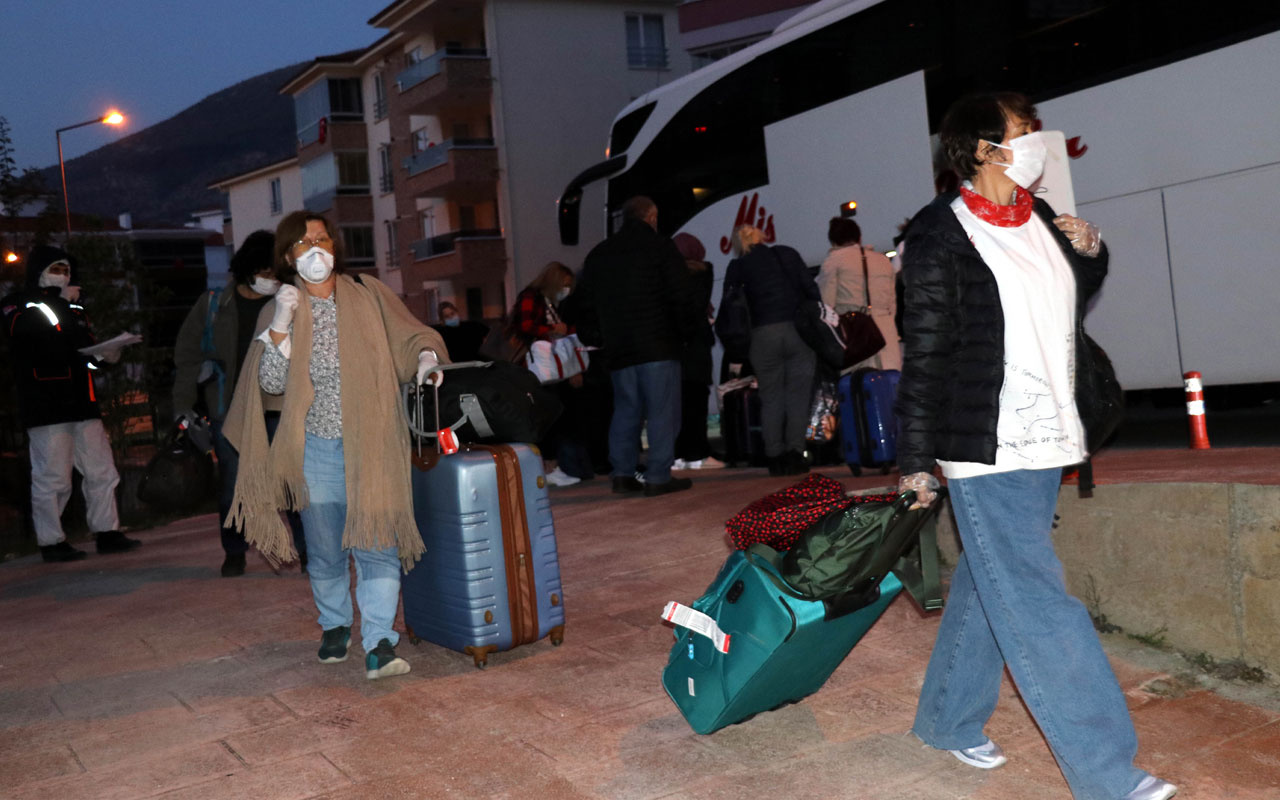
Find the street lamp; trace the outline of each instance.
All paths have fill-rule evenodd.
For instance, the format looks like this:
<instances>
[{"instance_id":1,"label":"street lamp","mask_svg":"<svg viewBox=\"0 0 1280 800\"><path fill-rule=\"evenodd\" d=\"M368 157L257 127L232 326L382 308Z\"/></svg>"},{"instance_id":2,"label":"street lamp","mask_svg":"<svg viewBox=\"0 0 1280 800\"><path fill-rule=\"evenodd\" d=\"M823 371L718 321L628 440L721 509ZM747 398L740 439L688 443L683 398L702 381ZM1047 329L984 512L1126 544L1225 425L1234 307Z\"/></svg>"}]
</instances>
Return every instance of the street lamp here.
<instances>
[{"instance_id":1,"label":"street lamp","mask_svg":"<svg viewBox=\"0 0 1280 800\"><path fill-rule=\"evenodd\" d=\"M73 125L60 128L55 131L57 143L66 221L67 236L69 241L71 233L71 225L65 173L65 168L61 143L61 132L96 124L121 125L125 119L123 115L115 110L110 110L106 115Z\"/></svg>"}]
</instances>

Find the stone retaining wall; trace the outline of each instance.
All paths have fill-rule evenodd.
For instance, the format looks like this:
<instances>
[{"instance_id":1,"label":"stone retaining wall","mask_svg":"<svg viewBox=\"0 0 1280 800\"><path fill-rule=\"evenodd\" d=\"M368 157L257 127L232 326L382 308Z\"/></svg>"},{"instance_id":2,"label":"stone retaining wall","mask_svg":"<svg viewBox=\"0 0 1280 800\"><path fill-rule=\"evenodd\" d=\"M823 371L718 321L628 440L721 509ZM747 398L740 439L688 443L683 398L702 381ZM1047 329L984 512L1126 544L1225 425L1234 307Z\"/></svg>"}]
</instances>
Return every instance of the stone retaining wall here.
<instances>
[{"instance_id":1,"label":"stone retaining wall","mask_svg":"<svg viewBox=\"0 0 1280 800\"><path fill-rule=\"evenodd\" d=\"M1163 639L1168 646L1190 654L1205 653L1219 661L1238 659L1280 675L1280 486L1196 483L1101 485L1090 499L1079 499L1075 485L1061 488L1055 544L1064 566L1069 590L1128 634ZM959 551L952 515L943 513L938 540L946 562L955 564Z\"/></svg>"}]
</instances>

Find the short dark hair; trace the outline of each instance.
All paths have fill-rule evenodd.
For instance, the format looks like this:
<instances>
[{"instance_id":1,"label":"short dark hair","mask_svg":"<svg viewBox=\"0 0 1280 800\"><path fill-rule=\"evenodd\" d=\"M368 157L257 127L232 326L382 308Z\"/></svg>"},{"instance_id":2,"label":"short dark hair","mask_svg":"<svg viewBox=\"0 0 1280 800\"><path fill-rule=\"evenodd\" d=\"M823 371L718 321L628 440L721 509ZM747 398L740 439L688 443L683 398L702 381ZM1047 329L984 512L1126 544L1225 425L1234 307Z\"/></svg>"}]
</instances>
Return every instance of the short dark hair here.
<instances>
[{"instance_id":1,"label":"short dark hair","mask_svg":"<svg viewBox=\"0 0 1280 800\"><path fill-rule=\"evenodd\" d=\"M833 247L843 247L849 245L861 243L861 233L860 226L852 219L840 217L832 217L829 222L828 231L828 240Z\"/></svg>"},{"instance_id":2,"label":"short dark hair","mask_svg":"<svg viewBox=\"0 0 1280 800\"><path fill-rule=\"evenodd\" d=\"M449 301L443 301L438 304L438 314L442 316L446 310L452 310L456 313L459 313L456 305Z\"/></svg>"},{"instance_id":3,"label":"short dark hair","mask_svg":"<svg viewBox=\"0 0 1280 800\"><path fill-rule=\"evenodd\" d=\"M640 195L632 197L625 201L622 207L623 218L632 219L643 220L656 205L652 199L646 196Z\"/></svg>"},{"instance_id":4,"label":"short dark hair","mask_svg":"<svg viewBox=\"0 0 1280 800\"><path fill-rule=\"evenodd\" d=\"M256 230L248 236L230 260L230 271L236 283L248 285L257 273L272 268L275 239L273 232L265 230Z\"/></svg>"},{"instance_id":5,"label":"short dark hair","mask_svg":"<svg viewBox=\"0 0 1280 800\"><path fill-rule=\"evenodd\" d=\"M342 243L340 233L323 214L300 210L286 215L278 225L275 234L275 257L276 277L284 283L292 283L297 273L287 258L293 244L303 238L306 233L306 226L309 221L317 221L322 223L333 242L334 273L340 274L345 271Z\"/></svg>"},{"instance_id":6,"label":"short dark hair","mask_svg":"<svg viewBox=\"0 0 1280 800\"><path fill-rule=\"evenodd\" d=\"M939 131L941 152L946 165L951 167L961 179L971 179L980 165L974 154L982 141L1002 142L1005 136L1007 121L1011 118L1021 118L1033 121L1038 118L1035 107L1026 96L1015 92L987 92L967 95L954 102L944 116Z\"/></svg>"}]
</instances>

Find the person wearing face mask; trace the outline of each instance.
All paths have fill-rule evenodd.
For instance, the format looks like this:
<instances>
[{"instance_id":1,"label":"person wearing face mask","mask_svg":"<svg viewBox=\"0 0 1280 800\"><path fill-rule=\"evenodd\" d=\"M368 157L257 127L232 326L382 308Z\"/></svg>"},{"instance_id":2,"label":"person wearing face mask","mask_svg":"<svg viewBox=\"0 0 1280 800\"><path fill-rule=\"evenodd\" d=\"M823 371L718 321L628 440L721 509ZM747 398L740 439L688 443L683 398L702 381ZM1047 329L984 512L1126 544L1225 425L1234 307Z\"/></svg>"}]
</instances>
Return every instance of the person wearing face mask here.
<instances>
[{"instance_id":1,"label":"person wearing face mask","mask_svg":"<svg viewBox=\"0 0 1280 800\"><path fill-rule=\"evenodd\" d=\"M265 329L250 345L222 432L241 457L228 525L241 527L247 539L272 563L296 558L293 541L278 512L299 510L306 540L310 583L322 633L318 657L323 664L346 661L354 618L349 562L355 560L366 678L375 679L407 673L410 665L394 651L400 637L392 627L398 606L401 572L411 567L425 550L412 509L409 424L400 392L401 384L443 383L443 376L431 368L450 362L441 336L415 318L396 294L375 277L344 274L341 244L331 236L334 229L322 215L301 211L288 214L276 229L275 260L283 284L258 318ZM274 399L282 410L274 438L268 438L263 408Z\"/></svg>"},{"instance_id":2,"label":"person wearing face mask","mask_svg":"<svg viewBox=\"0 0 1280 800\"><path fill-rule=\"evenodd\" d=\"M260 313L281 286L275 275L274 258L275 237L271 231L261 230L250 233L230 261L231 282L221 291L206 292L190 310L179 331L174 350L175 376L172 401L176 417L195 417L198 403L211 421L219 473L219 520L225 520L230 509L237 474L238 456L221 432L243 360L253 339L262 330L257 326ZM220 572L223 577L241 576L245 573L248 544L238 529L224 525L220 531L224 557ZM295 512L289 518L302 570L306 570L306 552L301 523ZM279 409L266 410L267 435L273 435L279 419Z\"/></svg>"},{"instance_id":3,"label":"person wearing face mask","mask_svg":"<svg viewBox=\"0 0 1280 800\"><path fill-rule=\"evenodd\" d=\"M452 359L456 362L481 360L479 352L489 332L489 327L483 323L462 319L456 306L452 303L447 301L439 304L438 312L441 320L440 324L432 326L443 339Z\"/></svg>"},{"instance_id":4,"label":"person wearing face mask","mask_svg":"<svg viewBox=\"0 0 1280 800\"><path fill-rule=\"evenodd\" d=\"M907 230L904 257L904 363L898 393L900 490L914 490L921 506L936 500L935 464L943 468L963 546L921 692L913 732L927 744L979 769L999 768L1007 758L982 729L996 706L1005 667L1046 739L1075 798L1087 800L1166 800L1178 790L1135 766L1137 740L1125 701L1084 605L1068 594L1051 538L1062 467L1083 461L1087 446L1074 383L1077 336L1088 298L1100 289L1109 259L1096 227L1075 217L1058 215L1030 192L1046 160L1033 106L1022 94L996 93L963 97L948 110L940 129L941 152L963 181L959 191L941 194L914 217Z\"/></svg>"},{"instance_id":5,"label":"person wearing face mask","mask_svg":"<svg viewBox=\"0 0 1280 800\"><path fill-rule=\"evenodd\" d=\"M101 360L113 364L122 356L118 349L100 358L82 355L79 350L95 343L86 310L79 303L79 287L73 284L72 263L66 251L43 244L32 249L27 258L27 287L0 300L0 313L14 363L14 372L22 422L28 433L32 480L32 520L44 562L66 562L85 558L87 554L67 543L60 519L71 494L73 468L82 474L89 530L94 534L98 553L126 552L141 543L120 533L115 491L119 477L101 417L91 373Z\"/></svg>"},{"instance_id":6,"label":"person wearing face mask","mask_svg":"<svg viewBox=\"0 0 1280 800\"><path fill-rule=\"evenodd\" d=\"M560 307L570 296L575 282L574 272L562 263L553 261L546 266L539 276L518 294L510 314L506 330L507 337L516 345L516 351L523 355L534 341L558 339L575 331L561 318ZM541 448L555 463L555 467L546 473L547 482L554 486L569 486L594 476L579 428L581 417L576 411L581 406L583 377L578 375L553 387L564 405L565 410L541 444Z\"/></svg>"}]
</instances>

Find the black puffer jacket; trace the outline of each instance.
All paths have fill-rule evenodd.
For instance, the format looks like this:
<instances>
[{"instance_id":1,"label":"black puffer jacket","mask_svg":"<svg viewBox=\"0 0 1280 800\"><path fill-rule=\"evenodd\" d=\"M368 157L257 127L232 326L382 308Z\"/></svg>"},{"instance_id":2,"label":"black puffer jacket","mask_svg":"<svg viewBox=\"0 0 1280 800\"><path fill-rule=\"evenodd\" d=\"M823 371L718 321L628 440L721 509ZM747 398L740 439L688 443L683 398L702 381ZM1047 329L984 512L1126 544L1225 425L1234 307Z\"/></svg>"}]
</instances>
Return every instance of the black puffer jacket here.
<instances>
[{"instance_id":1,"label":"black puffer jacket","mask_svg":"<svg viewBox=\"0 0 1280 800\"><path fill-rule=\"evenodd\" d=\"M581 280L575 292L578 297L577 319L579 336L585 344L603 346L609 369L619 369L649 362L681 359L686 344L693 336L699 312L694 292L690 288L685 261L671 240L640 220L628 219L618 232L593 248L585 259Z\"/></svg>"},{"instance_id":2,"label":"black puffer jacket","mask_svg":"<svg viewBox=\"0 0 1280 800\"><path fill-rule=\"evenodd\" d=\"M950 206L957 193L942 194L917 214L908 229L904 255L904 361L896 406L899 421L898 464L902 475L932 471L936 459L995 464L1000 393L1004 374L1004 319L996 279L971 242ZM1066 237L1052 223L1054 212L1043 200L1035 200L1035 213L1045 221L1067 258L1075 275L1077 331L1089 298L1099 290L1107 271L1108 255L1105 245L1096 258L1077 255Z\"/></svg>"}]
</instances>

